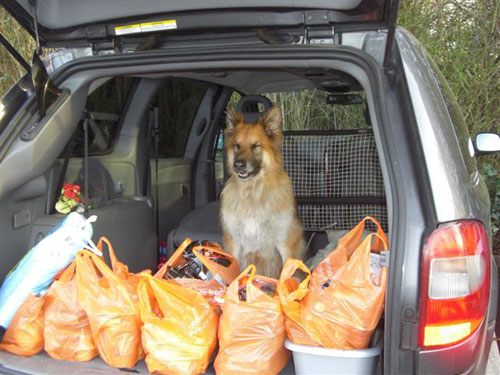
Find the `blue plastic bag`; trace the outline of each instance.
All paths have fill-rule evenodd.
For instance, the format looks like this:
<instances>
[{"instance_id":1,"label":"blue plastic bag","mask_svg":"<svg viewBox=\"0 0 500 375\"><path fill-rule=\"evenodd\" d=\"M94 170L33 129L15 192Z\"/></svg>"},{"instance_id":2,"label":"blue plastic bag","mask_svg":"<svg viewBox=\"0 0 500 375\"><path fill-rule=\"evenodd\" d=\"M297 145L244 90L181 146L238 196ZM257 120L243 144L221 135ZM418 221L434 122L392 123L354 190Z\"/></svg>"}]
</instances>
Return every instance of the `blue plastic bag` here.
<instances>
[{"instance_id":1,"label":"blue plastic bag","mask_svg":"<svg viewBox=\"0 0 500 375\"><path fill-rule=\"evenodd\" d=\"M93 231L91 223L96 220L96 216L92 216L88 219L79 213L73 212L67 216L43 239L30 250L9 273L5 279L0 290L0 327L7 329L17 310L29 295L43 295L48 289L56 275L73 261L77 252L86 247L101 255L91 240Z\"/></svg>"}]
</instances>

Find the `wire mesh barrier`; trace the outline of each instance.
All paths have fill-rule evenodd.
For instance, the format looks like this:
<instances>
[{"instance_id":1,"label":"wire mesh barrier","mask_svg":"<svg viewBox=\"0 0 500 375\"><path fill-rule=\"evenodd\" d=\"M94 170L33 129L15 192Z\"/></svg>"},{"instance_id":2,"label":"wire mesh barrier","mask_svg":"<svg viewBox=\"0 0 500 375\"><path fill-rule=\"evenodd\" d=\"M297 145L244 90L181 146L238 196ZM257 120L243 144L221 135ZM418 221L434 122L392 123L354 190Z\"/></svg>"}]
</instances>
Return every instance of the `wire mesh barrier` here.
<instances>
[{"instance_id":1,"label":"wire mesh barrier","mask_svg":"<svg viewBox=\"0 0 500 375\"><path fill-rule=\"evenodd\" d=\"M284 166L292 181L297 202L299 215L302 219L305 230L311 231L352 229L365 215L374 216L380 221L384 229L388 229L385 192L380 164L373 134L366 131L339 131L335 132L285 132L283 147Z\"/></svg>"}]
</instances>

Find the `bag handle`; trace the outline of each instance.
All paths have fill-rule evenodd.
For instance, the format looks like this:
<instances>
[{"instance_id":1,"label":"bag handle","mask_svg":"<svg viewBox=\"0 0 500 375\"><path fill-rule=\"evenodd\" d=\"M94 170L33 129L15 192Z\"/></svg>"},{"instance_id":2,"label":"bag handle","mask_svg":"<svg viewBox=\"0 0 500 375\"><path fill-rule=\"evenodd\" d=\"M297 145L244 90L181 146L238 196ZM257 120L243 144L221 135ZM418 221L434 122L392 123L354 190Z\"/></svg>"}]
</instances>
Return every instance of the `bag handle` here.
<instances>
[{"instance_id":1,"label":"bag handle","mask_svg":"<svg viewBox=\"0 0 500 375\"><path fill-rule=\"evenodd\" d=\"M247 286L254 280L256 272L256 267L254 264L250 264L234 281L236 281L236 284L239 285L239 281L248 274Z\"/></svg>"},{"instance_id":2,"label":"bag handle","mask_svg":"<svg viewBox=\"0 0 500 375\"><path fill-rule=\"evenodd\" d=\"M383 236L382 236L377 233L372 233L366 237L365 241L371 237L375 236L376 238L377 239L381 241L384 247L383 248L384 250L389 251L388 242L385 235ZM379 286L385 286L387 281L388 273L388 267L383 266L382 269L380 276L379 282ZM370 250L371 246L365 246Z\"/></svg>"},{"instance_id":3,"label":"bag handle","mask_svg":"<svg viewBox=\"0 0 500 375\"><path fill-rule=\"evenodd\" d=\"M235 259L232 255L225 253L222 248L215 243L211 243L211 245L207 245L207 246L202 245L194 246L193 248L193 252L198 259L200 259L200 261L205 262L205 261L208 257L202 254L201 251L205 249L213 252L217 254L225 256L230 258Z\"/></svg>"},{"instance_id":4,"label":"bag handle","mask_svg":"<svg viewBox=\"0 0 500 375\"><path fill-rule=\"evenodd\" d=\"M82 264L85 268L85 271L92 272L96 278L102 278L98 275L97 270L101 273L102 277L112 279L112 281L118 283L122 282L104 262L100 257L87 250L81 250L77 255L78 259L77 262ZM77 272L80 272L81 267L77 267ZM83 268L81 271L83 272Z\"/></svg>"},{"instance_id":5,"label":"bag handle","mask_svg":"<svg viewBox=\"0 0 500 375\"><path fill-rule=\"evenodd\" d=\"M388 249L387 245L388 241L386 236L383 230L381 225L378 220L371 216L367 216L362 220L363 226L363 231L367 220L370 220L372 223L376 225L377 229L377 234L379 235L372 245L373 249L378 252L382 251L381 244L377 240L381 240L382 244L385 244L385 248Z\"/></svg>"},{"instance_id":6,"label":"bag handle","mask_svg":"<svg viewBox=\"0 0 500 375\"><path fill-rule=\"evenodd\" d=\"M158 278L163 279L169 267L173 265L182 255L192 241L190 238L186 238L179 246L174 253L163 265L154 275L154 277Z\"/></svg>"},{"instance_id":7,"label":"bag handle","mask_svg":"<svg viewBox=\"0 0 500 375\"><path fill-rule=\"evenodd\" d=\"M381 235L378 233L370 233L365 239L363 242L374 236L377 238L374 240L377 240L381 241L382 245L383 245L380 251L384 250L389 251L388 241L386 236L385 235ZM374 241L370 247L369 248L373 247L375 243L375 241Z\"/></svg>"},{"instance_id":8,"label":"bag handle","mask_svg":"<svg viewBox=\"0 0 500 375\"><path fill-rule=\"evenodd\" d=\"M379 222L374 218L370 216L366 216L350 231L343 237L339 241L338 245L343 246L346 250L346 254L348 259L352 256L352 251L362 242L361 240L365 227L366 221L370 220L377 228L377 234L386 240L384 242L388 242L381 226ZM382 243L378 237L373 244L372 249L379 252L381 251Z\"/></svg>"},{"instance_id":9,"label":"bag handle","mask_svg":"<svg viewBox=\"0 0 500 375\"><path fill-rule=\"evenodd\" d=\"M285 263L280 277L277 286L278 294L280 295L280 299L284 298L286 301L301 300L304 298L304 292L306 292L311 278L312 277L311 272L307 266L300 260L289 258ZM296 289L290 292L285 294L280 292L286 288L285 284L288 280L292 279L297 270L302 271L306 276L303 280L299 282Z\"/></svg>"},{"instance_id":10,"label":"bag handle","mask_svg":"<svg viewBox=\"0 0 500 375\"><path fill-rule=\"evenodd\" d=\"M100 251L104 253L103 244L104 243L106 244L108 251L111 263L113 270L115 270L119 262L116 256L116 254L108 238L104 236L101 236L98 241L97 246L97 247Z\"/></svg>"},{"instance_id":11,"label":"bag handle","mask_svg":"<svg viewBox=\"0 0 500 375\"><path fill-rule=\"evenodd\" d=\"M54 279L60 282L65 283L71 281L74 277L76 273L75 271L76 269L76 262L77 261L73 260L70 265L59 274Z\"/></svg>"}]
</instances>

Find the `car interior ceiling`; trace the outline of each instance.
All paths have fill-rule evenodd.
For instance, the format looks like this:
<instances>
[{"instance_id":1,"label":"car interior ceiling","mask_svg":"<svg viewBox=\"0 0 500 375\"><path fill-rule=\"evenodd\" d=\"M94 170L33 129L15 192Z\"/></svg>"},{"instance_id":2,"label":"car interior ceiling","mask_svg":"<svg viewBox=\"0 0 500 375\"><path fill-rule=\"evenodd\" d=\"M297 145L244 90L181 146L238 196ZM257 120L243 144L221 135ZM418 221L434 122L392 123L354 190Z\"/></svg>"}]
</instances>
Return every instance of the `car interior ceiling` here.
<instances>
[{"instance_id":1,"label":"car interior ceiling","mask_svg":"<svg viewBox=\"0 0 500 375\"><path fill-rule=\"evenodd\" d=\"M203 132L192 160L184 160L189 166L189 200L183 204L190 209L178 210L184 214L168 223L161 235L163 241L168 241L170 246L178 245L178 237L186 234L179 225L186 214L198 210L202 218L208 204L219 196L211 185L212 193L207 193L207 181L202 179L214 165L199 161L211 156L214 157L213 146L218 135L217 129L224 126L225 109L232 91L244 95L320 89L329 93L361 92L363 88L353 76L337 70L315 69L282 69L278 70L224 70L183 73L154 73L135 76L136 85L120 118L120 126L112 153L89 157L90 183L95 190L105 186L104 198L110 205L90 208L99 216L95 236L111 232L117 249L139 247L145 250L128 255L133 250L127 250L123 260L131 265L132 270L153 267L156 261L156 238L154 217L150 214L154 200L148 197L155 194L151 183L149 196L143 196L141 192L144 178L149 172L152 179L156 178L153 163L149 164L150 172L144 167L147 156L146 130L150 115L149 110L151 102L164 80L179 79L206 84L214 90L213 99L208 102L212 131ZM54 134L53 141L50 152L41 150L39 159L23 189L11 192L7 198L14 203L6 209L14 215L24 208L15 202L24 201L33 211L33 230L30 226L23 228L24 236L15 236L3 244L18 250L5 261L0 273L2 277L17 262L24 251L42 238L61 219L55 215L46 215L53 202L50 196L63 162L62 151L70 139L70 133ZM114 77L101 77L71 93L71 112L54 113L52 121L78 124L84 111L86 98ZM329 197L325 196L321 204L310 204L316 197L303 196L301 215L308 216L313 221L323 214ZM326 235L320 235L326 228L308 223L306 231L311 240L310 247L314 249L310 256L329 241ZM290 150L304 147L313 135L305 133L287 136L285 146ZM290 163L300 163L309 158L310 166L297 165L298 168L308 168L318 161L315 155L293 155L287 165L296 173ZM82 158L75 158L70 164L67 173L76 182L82 167ZM385 201L384 187L379 173L375 195ZM379 164L375 142L372 135L370 156ZM135 242L123 237L120 233L127 233L126 228L133 228ZM183 171L180 160L175 166L162 165L163 170L174 167L174 174ZM356 206L356 215L362 215L367 207L366 203ZM348 209L348 205L337 204L331 214ZM165 217L178 206L174 203L166 208ZM209 184L215 185L213 171ZM363 163L362 159L355 157L355 163ZM343 135L346 140L352 139L352 135ZM218 218L212 210L208 216ZM18 181L26 179L26 175L18 177ZM304 176L291 177L300 181ZM121 180L126 180L125 186L120 186ZM199 222L195 219L193 223L199 227ZM132 187L127 181L134 180ZM327 142L338 142L332 138ZM387 218L384 225L387 232ZM309 172L307 178L313 178Z\"/></svg>"}]
</instances>

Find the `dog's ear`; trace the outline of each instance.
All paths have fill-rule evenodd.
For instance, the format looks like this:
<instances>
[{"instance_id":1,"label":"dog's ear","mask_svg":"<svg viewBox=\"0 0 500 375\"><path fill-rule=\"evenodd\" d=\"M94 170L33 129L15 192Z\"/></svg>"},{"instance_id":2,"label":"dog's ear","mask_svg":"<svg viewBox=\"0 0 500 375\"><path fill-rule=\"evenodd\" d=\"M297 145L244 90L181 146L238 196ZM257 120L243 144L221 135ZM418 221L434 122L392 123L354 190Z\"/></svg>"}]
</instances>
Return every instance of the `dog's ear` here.
<instances>
[{"instance_id":1,"label":"dog's ear","mask_svg":"<svg viewBox=\"0 0 500 375\"><path fill-rule=\"evenodd\" d=\"M233 108L232 106L228 108L226 118L226 134L229 134L234 132L235 125L238 123L243 121L243 118L241 114L235 111L234 106Z\"/></svg>"},{"instance_id":2,"label":"dog's ear","mask_svg":"<svg viewBox=\"0 0 500 375\"><path fill-rule=\"evenodd\" d=\"M262 119L266 132L268 136L273 137L277 136L281 134L281 119L282 119L280 106L275 105L270 109L263 115Z\"/></svg>"}]
</instances>

